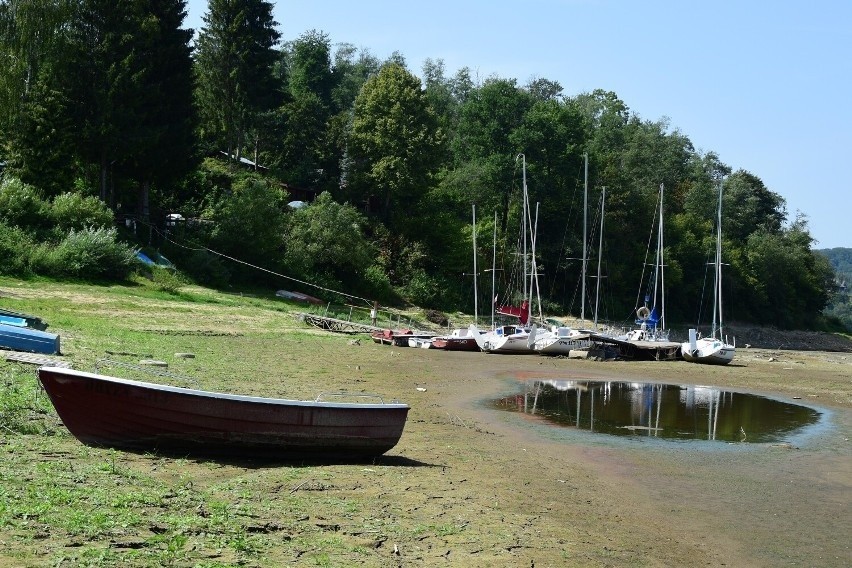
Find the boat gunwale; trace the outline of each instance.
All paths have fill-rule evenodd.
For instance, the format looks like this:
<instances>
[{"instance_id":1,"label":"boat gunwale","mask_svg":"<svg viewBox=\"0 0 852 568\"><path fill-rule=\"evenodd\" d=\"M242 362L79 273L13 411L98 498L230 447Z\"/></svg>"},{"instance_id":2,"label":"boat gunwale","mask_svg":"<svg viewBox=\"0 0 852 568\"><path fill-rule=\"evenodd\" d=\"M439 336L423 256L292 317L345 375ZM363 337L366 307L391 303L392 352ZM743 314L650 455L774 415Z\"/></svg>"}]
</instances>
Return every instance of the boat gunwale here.
<instances>
[{"instance_id":1,"label":"boat gunwale","mask_svg":"<svg viewBox=\"0 0 852 568\"><path fill-rule=\"evenodd\" d=\"M74 378L83 378L137 388L210 399L239 402L263 404L274 406L298 406L322 408L349 409L411 409L408 404L398 402L378 403L316 401L265 397L224 393L146 382L60 367L42 366L38 370ZM333 393L354 396L363 396L356 393Z\"/></svg>"}]
</instances>

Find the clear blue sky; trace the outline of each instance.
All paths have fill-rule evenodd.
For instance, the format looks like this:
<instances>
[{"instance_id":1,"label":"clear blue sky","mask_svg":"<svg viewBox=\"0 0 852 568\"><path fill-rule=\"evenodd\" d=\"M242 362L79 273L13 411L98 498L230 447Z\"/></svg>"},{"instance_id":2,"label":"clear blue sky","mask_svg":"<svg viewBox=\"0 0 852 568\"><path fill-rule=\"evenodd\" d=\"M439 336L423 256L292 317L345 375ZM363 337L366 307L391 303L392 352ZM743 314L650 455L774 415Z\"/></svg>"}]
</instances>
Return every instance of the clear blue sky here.
<instances>
[{"instance_id":1,"label":"clear blue sky","mask_svg":"<svg viewBox=\"0 0 852 568\"><path fill-rule=\"evenodd\" d=\"M332 44L350 43L384 60L396 50L404 56L411 71L419 75L425 58L443 59L448 77L465 65L482 79L492 75L517 79L521 86L535 76L560 82L567 97L598 88L614 91L641 119L656 120L668 116L671 126L688 136L699 151L715 151L728 166L749 170L786 200L790 222L799 210L808 217L816 248L852 247L852 184L848 165L852 163L852 0L530 0L514 3L480 0L410 2L403 0L278 0L274 12L284 42L313 29L327 33ZM186 26L199 30L208 6L206 0L189 0Z\"/></svg>"}]
</instances>

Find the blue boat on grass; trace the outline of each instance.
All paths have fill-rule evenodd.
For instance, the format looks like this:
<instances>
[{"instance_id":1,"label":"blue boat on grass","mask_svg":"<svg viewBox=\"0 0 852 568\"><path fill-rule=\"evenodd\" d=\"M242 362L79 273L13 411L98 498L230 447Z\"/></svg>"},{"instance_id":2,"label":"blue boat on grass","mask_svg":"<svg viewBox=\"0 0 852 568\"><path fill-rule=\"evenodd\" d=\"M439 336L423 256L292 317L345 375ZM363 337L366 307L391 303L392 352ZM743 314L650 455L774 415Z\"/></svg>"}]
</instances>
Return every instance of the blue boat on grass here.
<instances>
[{"instance_id":1,"label":"blue boat on grass","mask_svg":"<svg viewBox=\"0 0 852 568\"><path fill-rule=\"evenodd\" d=\"M60 340L58 335L39 330L0 323L0 348L12 350L54 355L60 354Z\"/></svg>"},{"instance_id":2,"label":"blue boat on grass","mask_svg":"<svg viewBox=\"0 0 852 568\"><path fill-rule=\"evenodd\" d=\"M5 324L20 327L27 327L43 331L47 328L47 324L43 322L41 318L36 316L31 315L0 308L0 324Z\"/></svg>"}]
</instances>

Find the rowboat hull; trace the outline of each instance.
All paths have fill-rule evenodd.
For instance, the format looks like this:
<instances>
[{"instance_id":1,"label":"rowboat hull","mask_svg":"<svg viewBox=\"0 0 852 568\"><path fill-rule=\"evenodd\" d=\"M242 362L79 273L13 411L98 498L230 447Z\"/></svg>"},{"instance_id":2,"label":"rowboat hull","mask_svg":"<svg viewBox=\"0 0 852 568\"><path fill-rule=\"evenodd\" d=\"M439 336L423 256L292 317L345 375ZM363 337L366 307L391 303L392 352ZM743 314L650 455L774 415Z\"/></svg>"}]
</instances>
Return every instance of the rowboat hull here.
<instances>
[{"instance_id":1,"label":"rowboat hull","mask_svg":"<svg viewBox=\"0 0 852 568\"><path fill-rule=\"evenodd\" d=\"M287 461L294 459L315 459L325 461L343 461L381 455L395 446L401 437L409 408L406 404L337 403L321 401L299 401L225 394L128 380L56 367L41 367L38 372L39 378L64 424L74 436L87 445L185 455L255 457Z\"/></svg>"},{"instance_id":2,"label":"rowboat hull","mask_svg":"<svg viewBox=\"0 0 852 568\"><path fill-rule=\"evenodd\" d=\"M13 350L53 355L60 353L60 339L58 335L39 330L22 327L15 325L8 325L0 323L0 348Z\"/></svg>"}]
</instances>

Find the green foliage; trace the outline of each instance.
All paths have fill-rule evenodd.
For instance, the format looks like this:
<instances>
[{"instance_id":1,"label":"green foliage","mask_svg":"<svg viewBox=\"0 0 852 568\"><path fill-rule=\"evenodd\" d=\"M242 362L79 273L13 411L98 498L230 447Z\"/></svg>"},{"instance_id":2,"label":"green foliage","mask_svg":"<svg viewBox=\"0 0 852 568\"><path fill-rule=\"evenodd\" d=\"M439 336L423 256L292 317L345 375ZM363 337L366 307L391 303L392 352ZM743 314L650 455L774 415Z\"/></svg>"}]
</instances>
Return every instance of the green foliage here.
<instances>
[{"instance_id":1,"label":"green foliage","mask_svg":"<svg viewBox=\"0 0 852 568\"><path fill-rule=\"evenodd\" d=\"M180 273L173 269L154 265L151 269L151 279L153 287L159 291L171 294L175 294L179 292L181 287L185 286L186 282Z\"/></svg>"},{"instance_id":2,"label":"green foliage","mask_svg":"<svg viewBox=\"0 0 852 568\"><path fill-rule=\"evenodd\" d=\"M398 232L406 234L405 212L432 186L432 180L439 164L442 137L434 111L429 106L419 80L399 64L389 64L365 84L355 102L354 114L348 140L349 169L347 173L348 192L352 202L363 202L374 196L382 216Z\"/></svg>"},{"instance_id":3,"label":"green foliage","mask_svg":"<svg viewBox=\"0 0 852 568\"><path fill-rule=\"evenodd\" d=\"M852 286L852 248L834 248L815 251L829 262L835 273L831 297L824 313L837 321L838 327L844 328L846 332L852 332L852 295L849 290Z\"/></svg>"},{"instance_id":4,"label":"green foliage","mask_svg":"<svg viewBox=\"0 0 852 568\"><path fill-rule=\"evenodd\" d=\"M272 72L277 57L273 48L280 36L272 15L272 3L261 0L248 0L241 2L226 0L211 0L196 45L196 65L201 124L205 136L217 149L223 148L238 161L248 136L258 124L260 115L275 106L277 91Z\"/></svg>"},{"instance_id":5,"label":"green foliage","mask_svg":"<svg viewBox=\"0 0 852 568\"><path fill-rule=\"evenodd\" d=\"M54 225L64 233L72 230L80 230L90 227L98 229L107 229L113 225L114 217L112 211L100 200L91 196L84 196L78 193L63 193L54 198L49 209L49 215Z\"/></svg>"},{"instance_id":6,"label":"green foliage","mask_svg":"<svg viewBox=\"0 0 852 568\"><path fill-rule=\"evenodd\" d=\"M211 234L212 246L218 251L265 268L273 269L283 246L283 239L285 220L286 196L280 187L273 183L256 177L235 178L232 191L225 191L212 207L211 216L213 227Z\"/></svg>"},{"instance_id":7,"label":"green foliage","mask_svg":"<svg viewBox=\"0 0 852 568\"><path fill-rule=\"evenodd\" d=\"M404 57L396 52L383 63L364 49L340 43L333 54L328 35L311 30L276 52L279 36L268 0L211 0L191 60L191 32L183 28L185 0L147 2L41 1L0 3L0 127L6 174L0 186L0 271L20 275L42 273L55 276L124 277L128 271L121 245L108 230L112 223L109 205L147 220L149 211L177 211L205 222L169 231L172 238L198 242L243 262L348 291L456 308L470 305L465 276L470 267L470 206L475 203L486 233L497 213L499 288L507 288L520 219L520 193L525 181L536 216L540 284L546 306L574 312L581 266L584 154L588 154L591 208L606 186L605 283L614 314L632 309L660 183L665 185L668 320L691 319L704 284L705 253L710 250L718 179L724 179L725 303L733 319L754 319L783 326L816 325L835 284L826 265L809 253L812 239L803 220L788 220L785 201L749 171L733 171L712 152L702 153L666 120L644 121L613 92L600 89L566 98L559 82L539 77L520 87L516 79L492 76L477 83L467 67L447 78L442 60L426 60L421 81L407 70ZM235 275L254 282L259 271L209 253L176 247L168 252L190 279L221 287ZM288 211L289 189L331 193L304 210ZM197 169L196 133L205 140L209 155L228 154L228 164L210 157ZM249 148L267 168L249 173L237 159ZM828 315L845 313L843 299L835 294ZM522 181L519 154L526 156L526 179ZM174 292L180 283L165 280L159 285Z\"/></svg>"},{"instance_id":8,"label":"green foliage","mask_svg":"<svg viewBox=\"0 0 852 568\"><path fill-rule=\"evenodd\" d=\"M180 257L180 263L181 268L191 279L200 284L213 287L220 288L225 286L230 282L231 276L231 272L218 256L212 254L204 250L198 251L191 251L191 253ZM178 257L174 259L178 262Z\"/></svg>"},{"instance_id":9,"label":"green foliage","mask_svg":"<svg viewBox=\"0 0 852 568\"><path fill-rule=\"evenodd\" d=\"M67 277L89 279L109 279L122 280L128 277L137 265L134 249L118 241L116 229L88 228L79 231L73 230L59 243L55 247L44 243L35 252L33 260L34 272L56 277Z\"/></svg>"},{"instance_id":10,"label":"green foliage","mask_svg":"<svg viewBox=\"0 0 852 568\"><path fill-rule=\"evenodd\" d=\"M423 306L431 306L444 307L444 302L442 297L442 293L445 288L439 280L429 275L422 269L416 269L407 276L409 276L405 283L400 287L400 292L405 299L414 305Z\"/></svg>"},{"instance_id":11,"label":"green foliage","mask_svg":"<svg viewBox=\"0 0 852 568\"><path fill-rule=\"evenodd\" d=\"M364 286L364 293L373 298L386 304L393 303L397 300L397 295L384 269L378 265L374 264L367 267L363 274Z\"/></svg>"},{"instance_id":12,"label":"green foliage","mask_svg":"<svg viewBox=\"0 0 852 568\"><path fill-rule=\"evenodd\" d=\"M16 178L5 175L0 182L0 218L7 224L20 227L39 228L45 225L47 220L46 211L47 205L36 188L23 182Z\"/></svg>"},{"instance_id":13,"label":"green foliage","mask_svg":"<svg viewBox=\"0 0 852 568\"><path fill-rule=\"evenodd\" d=\"M288 269L298 275L319 277L328 282L341 282L346 280L355 285L373 264L376 256L374 249L366 239L363 232L366 222L363 216L351 206L335 202L329 193L324 192L310 205L296 210L291 213L285 234L286 249L285 262ZM371 285L382 283L375 271L371 277Z\"/></svg>"},{"instance_id":14,"label":"green foliage","mask_svg":"<svg viewBox=\"0 0 852 568\"><path fill-rule=\"evenodd\" d=\"M0 222L0 274L11 276L27 276L31 274L31 262L36 246L31 236L20 228Z\"/></svg>"},{"instance_id":15,"label":"green foliage","mask_svg":"<svg viewBox=\"0 0 852 568\"><path fill-rule=\"evenodd\" d=\"M735 305L740 313L748 314L753 321L775 324L783 328L794 328L802 324L813 325L817 316L826 306L828 299L828 281L832 276L829 264L810 249L810 237L802 239L801 229L795 226L779 235L763 230L751 234L745 250L745 268L755 284L753 292L748 296L750 301L745 305L739 300Z\"/></svg>"}]
</instances>

